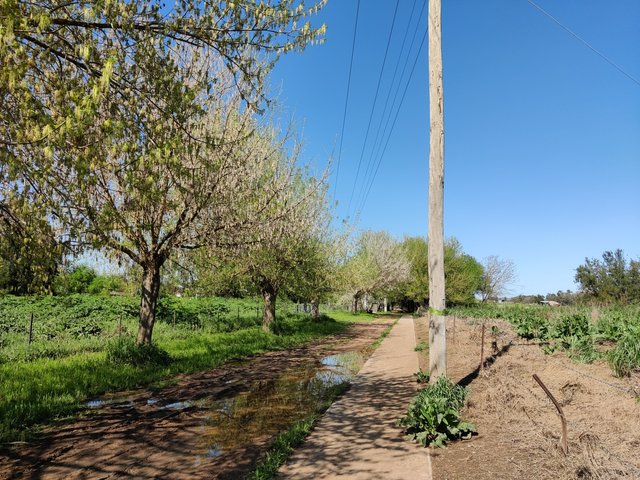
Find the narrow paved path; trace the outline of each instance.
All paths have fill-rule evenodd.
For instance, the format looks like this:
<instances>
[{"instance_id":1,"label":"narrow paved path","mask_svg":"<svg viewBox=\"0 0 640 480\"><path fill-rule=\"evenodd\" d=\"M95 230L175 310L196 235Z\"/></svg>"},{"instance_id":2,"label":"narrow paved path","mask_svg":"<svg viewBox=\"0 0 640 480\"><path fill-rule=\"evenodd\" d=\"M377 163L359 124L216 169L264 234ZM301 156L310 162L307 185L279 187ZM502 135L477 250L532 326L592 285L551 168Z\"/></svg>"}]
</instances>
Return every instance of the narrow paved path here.
<instances>
[{"instance_id":1,"label":"narrow paved path","mask_svg":"<svg viewBox=\"0 0 640 480\"><path fill-rule=\"evenodd\" d=\"M331 479L335 478L401 480L431 480L431 466L427 450L405 440L401 431L394 423L405 411L416 390L415 373L418 369L413 319L405 315L398 322L387 337L362 368L349 391L328 410L304 443L281 469L278 478L299 480L310 479Z\"/></svg>"}]
</instances>

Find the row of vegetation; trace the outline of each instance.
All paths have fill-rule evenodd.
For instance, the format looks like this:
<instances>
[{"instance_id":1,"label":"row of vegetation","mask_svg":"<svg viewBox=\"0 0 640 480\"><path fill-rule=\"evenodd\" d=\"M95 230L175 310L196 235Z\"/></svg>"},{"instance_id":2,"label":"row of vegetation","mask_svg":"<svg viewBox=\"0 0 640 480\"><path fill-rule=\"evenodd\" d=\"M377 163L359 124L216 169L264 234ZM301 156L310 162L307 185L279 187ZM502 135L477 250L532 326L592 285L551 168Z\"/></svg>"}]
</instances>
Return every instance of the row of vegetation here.
<instances>
[{"instance_id":1,"label":"row of vegetation","mask_svg":"<svg viewBox=\"0 0 640 480\"><path fill-rule=\"evenodd\" d=\"M625 377L635 371L640 371L640 305L597 307L579 306L555 308L531 305L495 304L479 304L474 306L449 308L449 314L469 317L505 319L512 324L516 333L521 337L540 341L545 352L550 353L556 350L566 351L569 356L577 361L589 363L602 358L606 359L616 375Z\"/></svg>"},{"instance_id":2,"label":"row of vegetation","mask_svg":"<svg viewBox=\"0 0 640 480\"><path fill-rule=\"evenodd\" d=\"M32 426L81 409L87 399L105 392L121 390L142 386L161 387L169 382L179 373L190 373L213 368L230 359L240 358L272 350L286 349L328 335L340 332L351 322L366 320L368 315L342 314L339 321L326 316L319 322L304 314L282 314L277 334L264 331L255 319L230 316L224 321L224 328L213 327L216 318L211 316L212 328L194 330L189 327L174 326L171 321L161 321L158 325L157 337L152 345L135 347L133 332L137 319L133 318L122 323L124 333L116 333L120 322L112 317L97 321L98 325L114 327L106 336L102 334L79 347L74 342L61 340L50 343L70 346L70 351L59 352L58 358L42 355L19 361L7 361L0 365L0 443L22 438L28 434ZM210 315L206 310L209 301L214 305L226 305L230 310L234 304L217 300L204 300L199 304L186 301L184 306L193 309L202 308L202 316ZM14 355L20 356L31 351L35 344ZM40 348L48 348L45 343Z\"/></svg>"}]
</instances>

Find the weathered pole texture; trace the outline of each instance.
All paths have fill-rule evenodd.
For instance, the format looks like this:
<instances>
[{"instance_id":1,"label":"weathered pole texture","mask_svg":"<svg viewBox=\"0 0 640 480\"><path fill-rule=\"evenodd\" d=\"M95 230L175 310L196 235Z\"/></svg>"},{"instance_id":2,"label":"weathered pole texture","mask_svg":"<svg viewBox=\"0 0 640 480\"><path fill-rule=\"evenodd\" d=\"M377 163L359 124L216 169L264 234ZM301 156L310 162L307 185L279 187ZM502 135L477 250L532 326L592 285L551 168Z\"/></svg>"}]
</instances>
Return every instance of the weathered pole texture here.
<instances>
[{"instance_id":1,"label":"weathered pole texture","mask_svg":"<svg viewBox=\"0 0 640 480\"><path fill-rule=\"evenodd\" d=\"M444 117L441 30L441 0L428 0L428 25L429 47L428 55L429 67L430 140L429 172L428 242L429 310L429 361L431 381L435 382L438 376L446 374L446 320L444 315L445 303L443 203L444 199Z\"/></svg>"}]
</instances>

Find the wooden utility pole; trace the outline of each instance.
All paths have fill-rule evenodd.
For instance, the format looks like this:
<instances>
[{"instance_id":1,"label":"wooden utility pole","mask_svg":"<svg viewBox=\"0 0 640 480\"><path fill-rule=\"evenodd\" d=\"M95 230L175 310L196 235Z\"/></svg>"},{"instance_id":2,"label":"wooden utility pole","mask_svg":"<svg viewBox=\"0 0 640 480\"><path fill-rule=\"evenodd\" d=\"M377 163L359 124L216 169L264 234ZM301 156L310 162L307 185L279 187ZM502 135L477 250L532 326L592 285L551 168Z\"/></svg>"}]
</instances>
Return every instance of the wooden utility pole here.
<instances>
[{"instance_id":1,"label":"wooden utility pole","mask_svg":"<svg viewBox=\"0 0 640 480\"><path fill-rule=\"evenodd\" d=\"M441 30L441 0L428 0L429 78L430 130L428 236L429 316L429 364L431 381L435 382L438 376L445 375L447 371L446 358L446 319L444 315L445 303L443 203L444 199L444 117Z\"/></svg>"}]
</instances>

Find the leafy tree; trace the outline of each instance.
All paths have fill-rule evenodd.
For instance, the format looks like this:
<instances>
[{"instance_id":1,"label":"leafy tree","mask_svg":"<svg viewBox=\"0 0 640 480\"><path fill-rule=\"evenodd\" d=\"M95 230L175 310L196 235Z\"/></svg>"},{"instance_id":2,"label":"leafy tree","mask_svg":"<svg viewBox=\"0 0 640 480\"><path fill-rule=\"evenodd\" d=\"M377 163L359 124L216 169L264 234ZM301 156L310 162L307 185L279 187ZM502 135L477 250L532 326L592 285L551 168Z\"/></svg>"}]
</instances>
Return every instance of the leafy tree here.
<instances>
[{"instance_id":1,"label":"leafy tree","mask_svg":"<svg viewBox=\"0 0 640 480\"><path fill-rule=\"evenodd\" d=\"M509 286L518 279L515 265L512 260L505 260L495 256L490 256L484 259L484 273L479 291L483 302L503 296L507 293Z\"/></svg>"},{"instance_id":2,"label":"leafy tree","mask_svg":"<svg viewBox=\"0 0 640 480\"><path fill-rule=\"evenodd\" d=\"M603 253L602 260L586 258L584 264L579 266L576 270L575 280L580 286L581 291L589 298L595 301L605 303L627 303L640 301L640 260L627 260L622 250L608 251Z\"/></svg>"},{"instance_id":3,"label":"leafy tree","mask_svg":"<svg viewBox=\"0 0 640 480\"><path fill-rule=\"evenodd\" d=\"M342 274L346 288L351 294L353 301L353 312L358 311L360 299L369 294L381 296L387 294L408 279L410 266L404 251L399 243L388 233L384 231L365 231L360 236L356 244L355 253L343 267Z\"/></svg>"},{"instance_id":4,"label":"leafy tree","mask_svg":"<svg viewBox=\"0 0 640 480\"><path fill-rule=\"evenodd\" d=\"M402 245L410 264L410 269L409 280L403 287L402 295L416 304L426 306L428 302L429 289L428 264L428 244L425 238L421 237L406 237Z\"/></svg>"},{"instance_id":5,"label":"leafy tree","mask_svg":"<svg viewBox=\"0 0 640 480\"><path fill-rule=\"evenodd\" d=\"M303 244L303 252L297 269L300 273L296 281L287 291L291 297L311 302L311 314L313 318L319 318L319 306L321 302L326 300L339 289L338 272L342 246L342 237L325 231L322 237L316 235L305 240Z\"/></svg>"},{"instance_id":6,"label":"leafy tree","mask_svg":"<svg viewBox=\"0 0 640 480\"><path fill-rule=\"evenodd\" d=\"M92 283L97 277L95 270L89 266L80 264L70 267L67 271L60 274L56 279L54 286L55 293L60 295L77 294L89 293L89 288Z\"/></svg>"},{"instance_id":7,"label":"leafy tree","mask_svg":"<svg viewBox=\"0 0 640 480\"><path fill-rule=\"evenodd\" d=\"M444 252L445 290L447 304L458 304L469 303L473 301L475 292L479 289L484 268L472 256L465 254L459 241L452 237L445 242ZM408 282L400 289L405 298L416 304L426 306L429 300L428 275L428 244L425 238L419 237L407 237L402 244L410 263L410 273Z\"/></svg>"},{"instance_id":8,"label":"leafy tree","mask_svg":"<svg viewBox=\"0 0 640 480\"><path fill-rule=\"evenodd\" d=\"M177 0L168 10L158 1L32 2L10 0L0 4L0 144L0 165L9 165L14 188L32 195L32 203L42 205L68 237L78 238L83 245L106 248L140 266L143 272L138 344L150 344L160 286L160 269L177 248L196 248L208 242L229 243L233 231L254 221L245 205L256 205L264 169L258 165L264 158L254 154L252 111L262 105L264 76L282 52L301 48L320 38L325 28L314 29L302 21L321 7L322 2L307 9L288 0L265 3L242 0L227 2Z\"/></svg>"},{"instance_id":9,"label":"leafy tree","mask_svg":"<svg viewBox=\"0 0 640 480\"><path fill-rule=\"evenodd\" d=\"M247 274L263 298L264 304L262 325L265 331L273 330L276 324L276 299L281 290L307 295L317 304L323 292L325 277L325 253L318 242L327 228L328 222L324 193L323 180L307 177L295 167L296 154L284 162L285 169L282 164L274 165L275 180L270 184L276 188L268 193L271 221L256 232L255 240L249 243L242 253L239 263L243 272ZM282 159L286 158L283 151Z\"/></svg>"},{"instance_id":10,"label":"leafy tree","mask_svg":"<svg viewBox=\"0 0 640 480\"><path fill-rule=\"evenodd\" d=\"M14 294L31 294L49 291L65 250L64 245L57 241L53 230L39 209L34 208L23 200L22 196L3 189L0 195L0 290L5 290Z\"/></svg>"},{"instance_id":11,"label":"leafy tree","mask_svg":"<svg viewBox=\"0 0 640 480\"><path fill-rule=\"evenodd\" d=\"M447 304L467 304L473 302L475 298L474 294L480 289L484 273L483 266L473 257L463 252L461 244L454 237L445 241L445 286L446 300Z\"/></svg>"}]
</instances>

